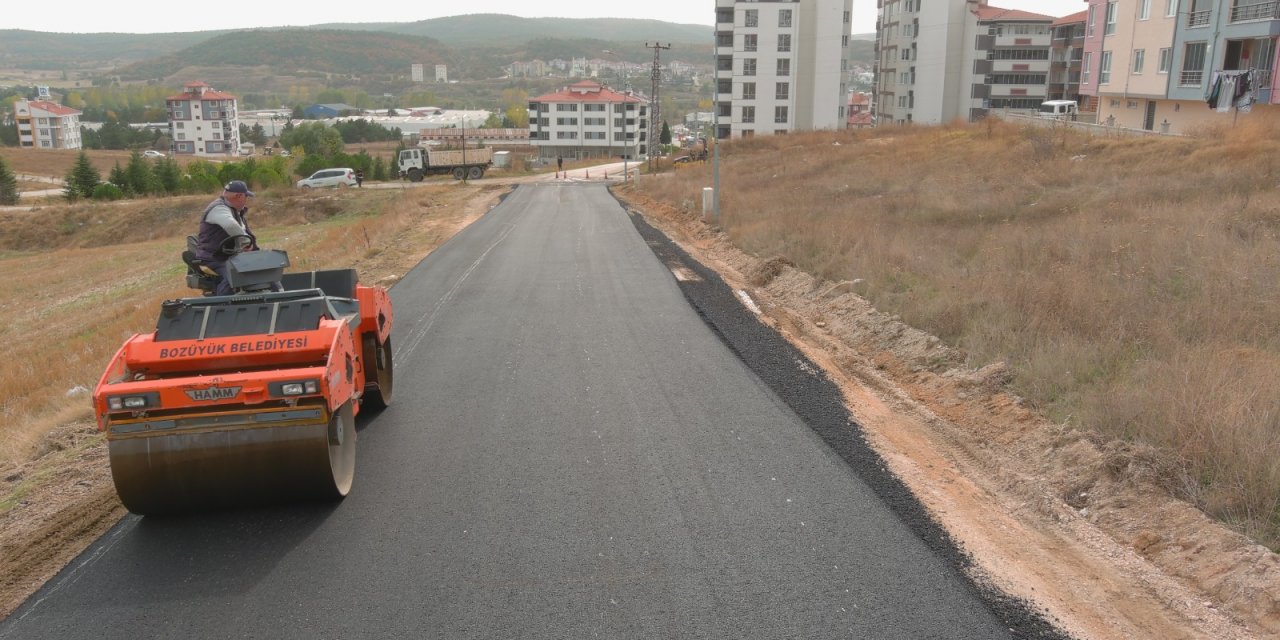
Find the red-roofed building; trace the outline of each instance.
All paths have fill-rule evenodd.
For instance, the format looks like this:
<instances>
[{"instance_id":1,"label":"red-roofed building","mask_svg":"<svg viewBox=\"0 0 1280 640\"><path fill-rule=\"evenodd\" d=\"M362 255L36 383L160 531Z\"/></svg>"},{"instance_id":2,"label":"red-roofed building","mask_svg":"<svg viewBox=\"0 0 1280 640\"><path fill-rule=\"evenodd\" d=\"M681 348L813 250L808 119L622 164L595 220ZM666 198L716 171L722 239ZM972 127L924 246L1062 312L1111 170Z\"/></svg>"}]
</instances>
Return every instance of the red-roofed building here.
<instances>
[{"instance_id":1,"label":"red-roofed building","mask_svg":"<svg viewBox=\"0 0 1280 640\"><path fill-rule=\"evenodd\" d=\"M584 80L554 92L529 99L529 140L543 158L639 158L648 153L648 100L633 93L621 93L592 81Z\"/></svg>"},{"instance_id":2,"label":"red-roofed building","mask_svg":"<svg viewBox=\"0 0 1280 640\"><path fill-rule=\"evenodd\" d=\"M239 155L239 126L237 112L237 99L234 95L214 90L204 82L190 82L185 84L183 93L166 98L172 143L172 150L175 155L226 156Z\"/></svg>"},{"instance_id":3,"label":"red-roofed building","mask_svg":"<svg viewBox=\"0 0 1280 640\"><path fill-rule=\"evenodd\" d=\"M861 92L855 92L850 94L848 103L846 128L865 128L873 126L874 124L870 108L871 106L871 95Z\"/></svg>"},{"instance_id":4,"label":"red-roofed building","mask_svg":"<svg viewBox=\"0 0 1280 640\"><path fill-rule=\"evenodd\" d=\"M46 100L20 100L14 103L14 110L20 148L55 149L78 149L82 147L79 121L80 111Z\"/></svg>"}]
</instances>

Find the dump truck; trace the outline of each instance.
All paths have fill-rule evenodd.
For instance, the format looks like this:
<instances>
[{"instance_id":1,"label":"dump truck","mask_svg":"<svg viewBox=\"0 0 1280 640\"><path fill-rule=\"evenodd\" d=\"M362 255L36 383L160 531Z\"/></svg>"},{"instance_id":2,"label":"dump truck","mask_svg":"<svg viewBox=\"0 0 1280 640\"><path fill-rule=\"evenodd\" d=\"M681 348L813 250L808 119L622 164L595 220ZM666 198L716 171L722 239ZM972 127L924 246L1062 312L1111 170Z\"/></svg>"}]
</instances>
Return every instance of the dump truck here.
<instances>
[{"instance_id":1,"label":"dump truck","mask_svg":"<svg viewBox=\"0 0 1280 640\"><path fill-rule=\"evenodd\" d=\"M187 283L203 288L207 295L163 301L154 332L130 336L111 360L92 394L98 428L106 434L111 472L119 498L132 513L153 515L308 499L337 499L346 496L353 485L357 436L354 418L363 411L386 409L393 392L392 305L385 289L360 284L355 269L284 273L289 258L284 251L246 251L227 259L227 277L234 295L210 295L218 277L185 253L184 259L199 275Z\"/></svg>"},{"instance_id":2,"label":"dump truck","mask_svg":"<svg viewBox=\"0 0 1280 640\"><path fill-rule=\"evenodd\" d=\"M487 168L491 166L493 157L493 148L475 148L440 150L431 150L420 148L400 150L398 161L399 174L407 177L414 182L419 182L428 175L450 174L457 180L481 178Z\"/></svg>"}]
</instances>

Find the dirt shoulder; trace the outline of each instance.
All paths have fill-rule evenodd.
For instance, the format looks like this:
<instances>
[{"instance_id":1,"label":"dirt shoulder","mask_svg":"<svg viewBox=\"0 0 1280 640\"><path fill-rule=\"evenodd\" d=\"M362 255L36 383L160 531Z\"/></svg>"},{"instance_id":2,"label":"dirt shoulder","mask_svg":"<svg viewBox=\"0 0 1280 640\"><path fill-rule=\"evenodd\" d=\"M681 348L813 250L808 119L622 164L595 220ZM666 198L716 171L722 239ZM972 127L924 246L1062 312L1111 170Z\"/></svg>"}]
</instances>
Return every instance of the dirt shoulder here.
<instances>
[{"instance_id":1,"label":"dirt shoulder","mask_svg":"<svg viewBox=\"0 0 1280 640\"><path fill-rule=\"evenodd\" d=\"M695 258L719 272L728 284L749 294L762 310L762 318L818 363L841 388L853 414L878 452L974 560L982 579L1039 607L1067 632L1081 638L1262 638L1280 634L1280 557L1221 525L1159 488L1170 469L1154 452L1052 424L1026 408L1004 388L1005 370L998 364L976 371L962 367L962 356L934 338L881 313L853 293L851 283L822 282L779 261L755 259L735 249L722 232L683 212L624 189L618 195Z\"/></svg>"}]
</instances>

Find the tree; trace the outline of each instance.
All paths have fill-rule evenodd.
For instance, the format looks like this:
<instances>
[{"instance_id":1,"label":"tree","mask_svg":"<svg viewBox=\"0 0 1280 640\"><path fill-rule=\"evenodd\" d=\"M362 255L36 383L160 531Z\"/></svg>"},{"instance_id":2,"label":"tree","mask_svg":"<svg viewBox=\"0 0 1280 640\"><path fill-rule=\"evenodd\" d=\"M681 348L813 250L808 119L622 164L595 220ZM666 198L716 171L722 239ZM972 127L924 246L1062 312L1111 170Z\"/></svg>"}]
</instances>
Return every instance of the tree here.
<instances>
[{"instance_id":1,"label":"tree","mask_svg":"<svg viewBox=\"0 0 1280 640\"><path fill-rule=\"evenodd\" d=\"M82 197L87 198L92 197L95 188L101 181L101 173L92 165L85 151L81 151L73 167L67 175L65 181L66 185L64 191L65 196L71 201Z\"/></svg>"},{"instance_id":2,"label":"tree","mask_svg":"<svg viewBox=\"0 0 1280 640\"><path fill-rule=\"evenodd\" d=\"M375 156L373 159L372 169L370 179L376 181L383 181L387 180L387 175L386 166L382 157L383 156Z\"/></svg>"},{"instance_id":3,"label":"tree","mask_svg":"<svg viewBox=\"0 0 1280 640\"><path fill-rule=\"evenodd\" d=\"M131 155L128 163L124 171L127 183L126 191L138 196L151 194L159 190L151 165L142 157L141 153L135 150Z\"/></svg>"},{"instance_id":4,"label":"tree","mask_svg":"<svg viewBox=\"0 0 1280 640\"><path fill-rule=\"evenodd\" d=\"M108 181L123 190L128 189L128 178L124 170L120 165L119 162L116 162L108 175Z\"/></svg>"},{"instance_id":5,"label":"tree","mask_svg":"<svg viewBox=\"0 0 1280 640\"><path fill-rule=\"evenodd\" d=\"M672 141L672 134L667 122L663 120L660 138L660 143L666 145L670 145Z\"/></svg>"},{"instance_id":6,"label":"tree","mask_svg":"<svg viewBox=\"0 0 1280 640\"><path fill-rule=\"evenodd\" d=\"M14 205L18 203L19 193L17 187L17 182L15 173L11 171L4 159L0 156L0 205Z\"/></svg>"},{"instance_id":7,"label":"tree","mask_svg":"<svg viewBox=\"0 0 1280 640\"><path fill-rule=\"evenodd\" d=\"M169 158L161 158L156 160L153 172L162 190L166 193L171 194L175 194L179 192L181 188L182 173L176 161Z\"/></svg>"}]
</instances>

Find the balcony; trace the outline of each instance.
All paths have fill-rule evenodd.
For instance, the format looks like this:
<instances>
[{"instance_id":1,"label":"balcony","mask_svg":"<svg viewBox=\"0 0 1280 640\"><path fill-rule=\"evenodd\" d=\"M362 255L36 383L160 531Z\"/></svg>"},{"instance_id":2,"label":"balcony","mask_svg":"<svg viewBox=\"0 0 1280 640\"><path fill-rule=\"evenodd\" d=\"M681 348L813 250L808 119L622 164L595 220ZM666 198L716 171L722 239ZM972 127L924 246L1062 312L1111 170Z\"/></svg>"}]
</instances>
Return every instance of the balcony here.
<instances>
[{"instance_id":1,"label":"balcony","mask_svg":"<svg viewBox=\"0 0 1280 640\"><path fill-rule=\"evenodd\" d=\"M1179 78L1179 87L1197 87L1201 85L1203 78L1203 71L1197 71L1181 71Z\"/></svg>"},{"instance_id":2,"label":"balcony","mask_svg":"<svg viewBox=\"0 0 1280 640\"><path fill-rule=\"evenodd\" d=\"M1211 11L1205 10L1207 11L1195 11L1187 13L1187 27L1191 28L1208 26L1211 18Z\"/></svg>"},{"instance_id":3,"label":"balcony","mask_svg":"<svg viewBox=\"0 0 1280 640\"><path fill-rule=\"evenodd\" d=\"M1280 2L1274 1L1268 2L1245 4L1237 4L1231 8L1230 23L1260 20L1271 20L1280 18Z\"/></svg>"}]
</instances>

